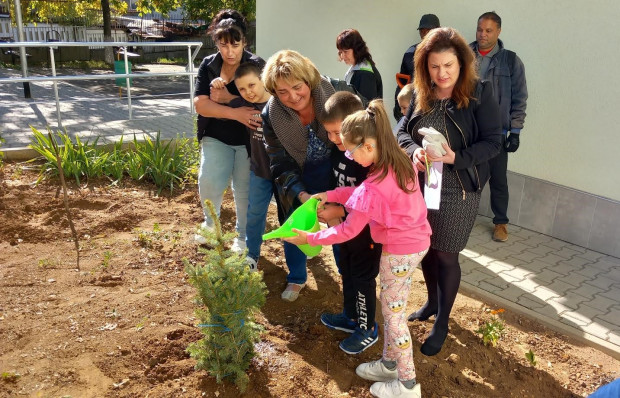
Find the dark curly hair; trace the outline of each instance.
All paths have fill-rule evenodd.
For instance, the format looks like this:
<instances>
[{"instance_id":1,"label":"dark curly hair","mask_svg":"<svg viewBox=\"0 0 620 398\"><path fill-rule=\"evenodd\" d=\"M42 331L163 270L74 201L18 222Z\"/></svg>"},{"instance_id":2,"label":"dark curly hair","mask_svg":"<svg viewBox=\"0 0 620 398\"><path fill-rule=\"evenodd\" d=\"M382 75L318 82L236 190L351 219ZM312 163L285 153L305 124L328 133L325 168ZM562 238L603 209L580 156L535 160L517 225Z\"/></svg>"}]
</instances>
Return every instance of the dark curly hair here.
<instances>
[{"instance_id":1,"label":"dark curly hair","mask_svg":"<svg viewBox=\"0 0 620 398\"><path fill-rule=\"evenodd\" d=\"M337 36L336 44L337 50L347 50L352 49L356 65L357 64L367 59L372 65L375 65L366 43L359 32L355 29L346 29Z\"/></svg>"}]
</instances>

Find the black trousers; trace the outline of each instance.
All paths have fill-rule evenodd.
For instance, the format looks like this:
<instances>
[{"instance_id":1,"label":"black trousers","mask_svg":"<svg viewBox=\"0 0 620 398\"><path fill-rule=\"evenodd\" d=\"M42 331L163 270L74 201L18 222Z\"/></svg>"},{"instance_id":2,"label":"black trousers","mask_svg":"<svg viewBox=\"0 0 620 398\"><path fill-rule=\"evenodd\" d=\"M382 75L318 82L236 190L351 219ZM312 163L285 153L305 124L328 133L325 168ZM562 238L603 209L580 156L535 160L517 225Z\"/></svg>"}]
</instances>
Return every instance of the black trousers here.
<instances>
[{"instance_id":1,"label":"black trousers","mask_svg":"<svg viewBox=\"0 0 620 398\"><path fill-rule=\"evenodd\" d=\"M490 173L489 187L490 189L490 201L491 209L494 215L493 222L495 224L507 224L509 221L507 214L509 199L509 194L507 178L507 174L508 154L505 149L504 145L505 141L505 136L504 136L499 154L489 161Z\"/></svg>"},{"instance_id":2,"label":"black trousers","mask_svg":"<svg viewBox=\"0 0 620 398\"><path fill-rule=\"evenodd\" d=\"M370 229L368 225L355 238L340 245L339 264L339 271L342 277L345 315L352 319L357 319L361 329L373 328L375 322L376 304L376 278L379 272L379 267L382 249L382 245L373 242L370 233Z\"/></svg>"}]
</instances>

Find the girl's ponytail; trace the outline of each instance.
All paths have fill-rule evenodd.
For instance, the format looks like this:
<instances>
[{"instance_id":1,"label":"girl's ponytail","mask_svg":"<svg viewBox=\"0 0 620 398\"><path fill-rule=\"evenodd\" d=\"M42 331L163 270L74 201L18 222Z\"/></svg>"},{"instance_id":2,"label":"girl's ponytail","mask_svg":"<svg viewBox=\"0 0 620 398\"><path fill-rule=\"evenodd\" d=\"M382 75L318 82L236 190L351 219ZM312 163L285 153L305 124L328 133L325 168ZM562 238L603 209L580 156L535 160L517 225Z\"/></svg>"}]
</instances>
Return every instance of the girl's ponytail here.
<instances>
[{"instance_id":1,"label":"girl's ponytail","mask_svg":"<svg viewBox=\"0 0 620 398\"><path fill-rule=\"evenodd\" d=\"M397 180L399 187L406 192L413 192L415 189L415 183L417 176L411 160L398 144L390 126L389 117L386 111L382 99L377 99L370 102L366 111L371 116L370 119L374 121L375 127L375 138L377 142L378 157L373 169L378 175L378 181L383 180L387 175L389 170L392 169Z\"/></svg>"}]
</instances>

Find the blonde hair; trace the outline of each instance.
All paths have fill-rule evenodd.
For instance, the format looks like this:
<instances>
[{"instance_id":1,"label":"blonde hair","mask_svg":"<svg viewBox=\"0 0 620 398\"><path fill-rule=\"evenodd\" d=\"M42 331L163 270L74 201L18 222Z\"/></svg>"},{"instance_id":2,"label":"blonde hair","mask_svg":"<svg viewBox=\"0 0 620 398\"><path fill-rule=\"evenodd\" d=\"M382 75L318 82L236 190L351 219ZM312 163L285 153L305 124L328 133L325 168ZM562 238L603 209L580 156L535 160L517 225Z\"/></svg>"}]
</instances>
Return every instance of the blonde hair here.
<instances>
[{"instance_id":1,"label":"blonde hair","mask_svg":"<svg viewBox=\"0 0 620 398\"><path fill-rule=\"evenodd\" d=\"M432 29L416 48L414 59L415 69L414 83L416 98L416 112L425 112L429 110L434 99L433 84L431 80L428 65L428 58L430 53L437 53L445 51L452 51L457 58L460 67L459 76L453 89L451 96L458 108L466 108L473 97L478 76L475 70L475 56L465 40L455 29L447 27Z\"/></svg>"},{"instance_id":2,"label":"blonde hair","mask_svg":"<svg viewBox=\"0 0 620 398\"><path fill-rule=\"evenodd\" d=\"M410 102L414 92L414 87L413 83L409 83L404 86L403 87L397 96L397 101L401 102L400 101L401 99L405 100L408 102Z\"/></svg>"},{"instance_id":3,"label":"blonde hair","mask_svg":"<svg viewBox=\"0 0 620 398\"><path fill-rule=\"evenodd\" d=\"M310 90L314 90L320 84L320 73L310 59L293 50L281 50L270 57L267 61L261 77L267 91L272 95L276 95L277 82L280 78L290 83L296 80L302 81L309 86Z\"/></svg>"},{"instance_id":4,"label":"blonde hair","mask_svg":"<svg viewBox=\"0 0 620 398\"><path fill-rule=\"evenodd\" d=\"M389 119L382 100L377 98L369 103L368 107L345 118L341 127L341 133L347 142L353 145L359 145L363 143L369 138L376 139L378 156L369 173L377 176L377 182L385 179L391 168L396 178L399 186L406 194L415 191L415 183L417 176L411 160L398 144L391 130Z\"/></svg>"}]
</instances>

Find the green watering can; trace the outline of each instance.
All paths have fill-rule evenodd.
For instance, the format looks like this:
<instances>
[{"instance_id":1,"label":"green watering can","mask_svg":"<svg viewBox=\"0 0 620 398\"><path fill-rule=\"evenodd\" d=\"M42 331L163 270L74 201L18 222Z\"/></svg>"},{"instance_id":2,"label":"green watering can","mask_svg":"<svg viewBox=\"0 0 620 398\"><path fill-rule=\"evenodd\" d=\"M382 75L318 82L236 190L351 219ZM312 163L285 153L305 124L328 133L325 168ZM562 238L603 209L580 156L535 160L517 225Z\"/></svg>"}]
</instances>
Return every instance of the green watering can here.
<instances>
[{"instance_id":1,"label":"green watering can","mask_svg":"<svg viewBox=\"0 0 620 398\"><path fill-rule=\"evenodd\" d=\"M308 232L315 232L319 231L320 227L317 214L318 199L310 198L293 212L282 226L275 230L262 236L263 241L264 240L296 236L297 234L291 230L294 228ZM299 249L309 257L313 257L319 254L322 248L322 245L312 246L308 244L298 245Z\"/></svg>"}]
</instances>

